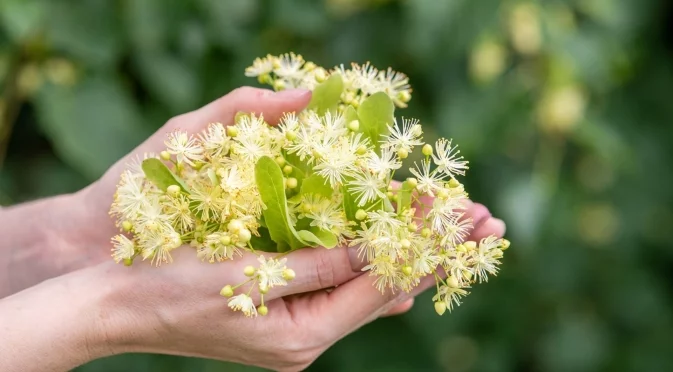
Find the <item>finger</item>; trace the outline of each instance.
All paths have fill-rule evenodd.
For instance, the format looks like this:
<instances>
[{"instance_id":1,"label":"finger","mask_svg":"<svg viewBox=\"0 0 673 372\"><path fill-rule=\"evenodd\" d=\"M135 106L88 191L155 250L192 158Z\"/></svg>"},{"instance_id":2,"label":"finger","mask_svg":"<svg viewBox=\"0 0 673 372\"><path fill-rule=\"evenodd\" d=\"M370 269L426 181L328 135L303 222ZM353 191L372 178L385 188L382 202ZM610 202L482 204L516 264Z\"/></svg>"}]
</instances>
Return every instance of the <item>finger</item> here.
<instances>
[{"instance_id":1,"label":"finger","mask_svg":"<svg viewBox=\"0 0 673 372\"><path fill-rule=\"evenodd\" d=\"M435 277L427 276L421 279L420 284L408 293L398 290L393 293L388 289L383 293L379 292L374 286L375 277L367 275L356 278L338 287L332 293L318 293L312 297L309 307L312 314L319 314L326 319L331 319L334 326L328 330L330 338L340 338L386 313L405 301L414 297L429 288L435 285Z\"/></svg>"},{"instance_id":2,"label":"finger","mask_svg":"<svg viewBox=\"0 0 673 372\"><path fill-rule=\"evenodd\" d=\"M399 315L403 314L407 312L413 307L414 303L414 298L411 298L402 303L395 306L386 313L381 316L382 317L386 317Z\"/></svg>"},{"instance_id":3,"label":"finger","mask_svg":"<svg viewBox=\"0 0 673 372\"><path fill-rule=\"evenodd\" d=\"M498 237L503 237L505 233L506 229L505 222L501 220L496 218L490 217L473 231L468 240L474 241L478 241L489 236L494 235Z\"/></svg>"},{"instance_id":4,"label":"finger","mask_svg":"<svg viewBox=\"0 0 673 372\"><path fill-rule=\"evenodd\" d=\"M235 115L239 112L254 113L258 115L263 115L266 121L272 124L276 123L285 112L297 112L303 110L310 100L311 91L300 89L275 92L270 90L250 87L241 87L197 110L173 118L144 143L140 147L141 152L158 152L164 148L164 141L168 133L178 130L186 131L190 133L196 133L206 128L209 123L218 122L228 126L233 123Z\"/></svg>"},{"instance_id":5,"label":"finger","mask_svg":"<svg viewBox=\"0 0 673 372\"><path fill-rule=\"evenodd\" d=\"M315 291L338 286L363 274L358 265L356 248L340 247L329 249L319 247L298 250L287 255L287 267L292 269L295 273L295 278L286 286L276 288L268 294L273 298L295 294Z\"/></svg>"}]
</instances>

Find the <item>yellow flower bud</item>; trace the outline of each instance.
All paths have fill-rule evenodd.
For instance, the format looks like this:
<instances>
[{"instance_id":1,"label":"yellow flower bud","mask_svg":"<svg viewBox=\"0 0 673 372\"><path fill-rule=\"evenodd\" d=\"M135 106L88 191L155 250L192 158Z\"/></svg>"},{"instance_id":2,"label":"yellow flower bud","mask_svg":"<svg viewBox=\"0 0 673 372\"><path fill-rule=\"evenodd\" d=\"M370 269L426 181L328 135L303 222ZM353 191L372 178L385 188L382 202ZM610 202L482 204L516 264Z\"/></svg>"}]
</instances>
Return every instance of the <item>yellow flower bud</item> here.
<instances>
[{"instance_id":1,"label":"yellow flower bud","mask_svg":"<svg viewBox=\"0 0 673 372\"><path fill-rule=\"evenodd\" d=\"M160 154L160 158L166 161L170 160L171 156L169 152L165 151L161 151Z\"/></svg>"},{"instance_id":2,"label":"yellow flower bud","mask_svg":"<svg viewBox=\"0 0 673 372\"><path fill-rule=\"evenodd\" d=\"M500 249L504 251L505 250L507 250L510 246L510 241L506 239L502 239L501 242Z\"/></svg>"},{"instance_id":3,"label":"yellow flower bud","mask_svg":"<svg viewBox=\"0 0 673 372\"><path fill-rule=\"evenodd\" d=\"M411 276L413 272L413 268L411 266L407 265L406 265L402 267L402 272L407 276Z\"/></svg>"},{"instance_id":4,"label":"yellow flower bud","mask_svg":"<svg viewBox=\"0 0 673 372\"><path fill-rule=\"evenodd\" d=\"M434 303L435 311L436 311L439 316L440 314L440 316L444 314L446 310L446 304L442 301L438 301Z\"/></svg>"},{"instance_id":5,"label":"yellow flower bud","mask_svg":"<svg viewBox=\"0 0 673 372\"><path fill-rule=\"evenodd\" d=\"M249 265L244 268L244 275L249 276L247 277L251 277L255 274L255 270L256 271L254 267Z\"/></svg>"},{"instance_id":6,"label":"yellow flower bud","mask_svg":"<svg viewBox=\"0 0 673 372\"><path fill-rule=\"evenodd\" d=\"M264 316L268 314L268 310L267 306L263 305L262 305L257 308L258 313L262 316Z\"/></svg>"},{"instance_id":7,"label":"yellow flower bud","mask_svg":"<svg viewBox=\"0 0 673 372\"><path fill-rule=\"evenodd\" d=\"M465 279L466 280L471 280L473 273L467 270L463 270L463 276Z\"/></svg>"},{"instance_id":8,"label":"yellow flower bud","mask_svg":"<svg viewBox=\"0 0 673 372\"><path fill-rule=\"evenodd\" d=\"M315 69L317 67L315 63L308 61L310 62L306 62L303 67L306 71L311 71Z\"/></svg>"},{"instance_id":9,"label":"yellow flower bud","mask_svg":"<svg viewBox=\"0 0 673 372\"><path fill-rule=\"evenodd\" d=\"M422 147L422 151L423 155L427 156L431 156L433 153L433 148L430 144L426 144Z\"/></svg>"},{"instance_id":10,"label":"yellow flower bud","mask_svg":"<svg viewBox=\"0 0 673 372\"><path fill-rule=\"evenodd\" d=\"M283 168L283 173L286 175L288 175L292 173L293 169L293 167L289 165L285 165Z\"/></svg>"},{"instance_id":11,"label":"yellow flower bud","mask_svg":"<svg viewBox=\"0 0 673 372\"><path fill-rule=\"evenodd\" d=\"M242 222L240 220L234 219L228 223L227 227L230 232L236 233L241 230L244 226Z\"/></svg>"},{"instance_id":12,"label":"yellow flower bud","mask_svg":"<svg viewBox=\"0 0 673 372\"><path fill-rule=\"evenodd\" d=\"M455 188L461 186L461 184L457 179L453 178L451 178L448 183L448 186L451 188Z\"/></svg>"},{"instance_id":13,"label":"yellow flower bud","mask_svg":"<svg viewBox=\"0 0 673 372\"><path fill-rule=\"evenodd\" d=\"M405 249L407 249L411 248L411 242L407 239L402 239L400 242L401 247Z\"/></svg>"},{"instance_id":14,"label":"yellow flower bud","mask_svg":"<svg viewBox=\"0 0 673 372\"><path fill-rule=\"evenodd\" d=\"M227 126L226 131L228 136L231 137L235 137L239 134L239 130L237 127L233 126Z\"/></svg>"},{"instance_id":15,"label":"yellow flower bud","mask_svg":"<svg viewBox=\"0 0 673 372\"><path fill-rule=\"evenodd\" d=\"M447 189L441 188L437 193L438 198L445 200L449 197L449 193Z\"/></svg>"},{"instance_id":16,"label":"yellow flower bud","mask_svg":"<svg viewBox=\"0 0 673 372\"><path fill-rule=\"evenodd\" d=\"M458 288L459 287L459 283L456 277L452 275L450 275L446 280L446 284L450 287L454 288Z\"/></svg>"},{"instance_id":17,"label":"yellow flower bud","mask_svg":"<svg viewBox=\"0 0 673 372\"><path fill-rule=\"evenodd\" d=\"M476 250L477 246L477 243L474 241L467 241L463 243L463 244L468 251L472 250Z\"/></svg>"},{"instance_id":18,"label":"yellow flower bud","mask_svg":"<svg viewBox=\"0 0 673 372\"><path fill-rule=\"evenodd\" d=\"M286 162L284 158L285 157L279 156L275 158L276 163L281 167L283 167L284 166Z\"/></svg>"},{"instance_id":19,"label":"yellow flower bud","mask_svg":"<svg viewBox=\"0 0 673 372\"><path fill-rule=\"evenodd\" d=\"M220 243L224 245L228 245L231 244L231 240L230 236L226 235L225 235L220 238Z\"/></svg>"},{"instance_id":20,"label":"yellow flower bud","mask_svg":"<svg viewBox=\"0 0 673 372\"><path fill-rule=\"evenodd\" d=\"M467 250L465 246L462 244L460 244L455 247L455 249L459 252L467 252Z\"/></svg>"},{"instance_id":21,"label":"yellow flower bud","mask_svg":"<svg viewBox=\"0 0 673 372\"><path fill-rule=\"evenodd\" d=\"M128 267L129 266L131 266L133 262L133 259L131 258L126 258L123 260L123 264Z\"/></svg>"},{"instance_id":22,"label":"yellow flower bud","mask_svg":"<svg viewBox=\"0 0 673 372\"><path fill-rule=\"evenodd\" d=\"M285 89L286 85L285 81L281 80L282 79L278 79L273 82L273 86L274 90L279 91Z\"/></svg>"},{"instance_id":23,"label":"yellow flower bud","mask_svg":"<svg viewBox=\"0 0 673 372\"><path fill-rule=\"evenodd\" d=\"M290 141L294 141L297 137L297 134L293 131L287 131L285 134L286 139Z\"/></svg>"},{"instance_id":24,"label":"yellow flower bud","mask_svg":"<svg viewBox=\"0 0 673 372\"><path fill-rule=\"evenodd\" d=\"M418 181L417 179L413 177L408 177L406 181L407 181L408 185L412 187L413 188L417 187L418 183Z\"/></svg>"},{"instance_id":25,"label":"yellow flower bud","mask_svg":"<svg viewBox=\"0 0 673 372\"><path fill-rule=\"evenodd\" d=\"M393 195L394 195L392 191L388 191L387 193L386 191L386 197L387 195L388 199L392 199Z\"/></svg>"},{"instance_id":26,"label":"yellow flower bud","mask_svg":"<svg viewBox=\"0 0 673 372\"><path fill-rule=\"evenodd\" d=\"M398 157L401 159L405 159L408 157L409 153L409 151L408 150L404 148L400 148L397 152Z\"/></svg>"},{"instance_id":27,"label":"yellow flower bud","mask_svg":"<svg viewBox=\"0 0 673 372\"><path fill-rule=\"evenodd\" d=\"M240 241L243 242L249 242L252 236L251 232L247 229L243 228L238 231L238 236Z\"/></svg>"},{"instance_id":28,"label":"yellow flower bud","mask_svg":"<svg viewBox=\"0 0 673 372\"><path fill-rule=\"evenodd\" d=\"M267 294L269 292L269 288L268 286L264 286L260 284L259 286L259 290L260 294Z\"/></svg>"},{"instance_id":29,"label":"yellow flower bud","mask_svg":"<svg viewBox=\"0 0 673 372\"><path fill-rule=\"evenodd\" d=\"M503 251L500 249L496 248L494 249L492 254L494 258L499 258L503 257Z\"/></svg>"},{"instance_id":30,"label":"yellow flower bud","mask_svg":"<svg viewBox=\"0 0 673 372\"><path fill-rule=\"evenodd\" d=\"M294 178L290 177L292 178L287 178L285 184L286 182L286 187L289 189L293 189L297 187L298 186L298 182L296 178Z\"/></svg>"},{"instance_id":31,"label":"yellow flower bud","mask_svg":"<svg viewBox=\"0 0 673 372\"><path fill-rule=\"evenodd\" d=\"M233 296L234 292L232 286L230 285L226 285L221 289L220 294L221 296L229 298L229 297Z\"/></svg>"},{"instance_id":32,"label":"yellow flower bud","mask_svg":"<svg viewBox=\"0 0 673 372\"><path fill-rule=\"evenodd\" d=\"M177 185L169 185L166 190L168 194L175 197L179 195L181 190L179 186Z\"/></svg>"},{"instance_id":33,"label":"yellow flower bud","mask_svg":"<svg viewBox=\"0 0 673 372\"><path fill-rule=\"evenodd\" d=\"M418 227L418 225L414 222L412 222L407 225L407 228L409 232L413 232L417 231Z\"/></svg>"},{"instance_id":34,"label":"yellow flower bud","mask_svg":"<svg viewBox=\"0 0 673 372\"><path fill-rule=\"evenodd\" d=\"M314 71L314 76L317 82L322 82L326 80L327 76L327 75L324 69L320 67Z\"/></svg>"},{"instance_id":35,"label":"yellow flower bud","mask_svg":"<svg viewBox=\"0 0 673 372\"><path fill-rule=\"evenodd\" d=\"M282 277L286 280L289 281L294 279L296 275L294 271L294 270L287 268L285 269L284 269L282 273Z\"/></svg>"},{"instance_id":36,"label":"yellow flower bud","mask_svg":"<svg viewBox=\"0 0 673 372\"><path fill-rule=\"evenodd\" d=\"M131 222L127 220L126 220L122 222L122 226L123 230L127 231L127 232L132 230L133 226Z\"/></svg>"},{"instance_id":37,"label":"yellow flower bud","mask_svg":"<svg viewBox=\"0 0 673 372\"><path fill-rule=\"evenodd\" d=\"M358 120L354 120L349 123L348 122L347 128L352 131L354 132L359 130L359 122Z\"/></svg>"},{"instance_id":38,"label":"yellow flower bud","mask_svg":"<svg viewBox=\"0 0 673 372\"><path fill-rule=\"evenodd\" d=\"M363 220L367 218L367 212L362 209L360 209L356 211L355 218L358 220Z\"/></svg>"},{"instance_id":39,"label":"yellow flower bud","mask_svg":"<svg viewBox=\"0 0 673 372\"><path fill-rule=\"evenodd\" d=\"M422 237L427 238L431 236L432 234L432 233L431 229L426 227L422 229L421 234Z\"/></svg>"},{"instance_id":40,"label":"yellow flower bud","mask_svg":"<svg viewBox=\"0 0 673 372\"><path fill-rule=\"evenodd\" d=\"M411 95L409 91L407 90L403 90L398 93L398 99L405 103L409 102L411 98Z\"/></svg>"}]
</instances>

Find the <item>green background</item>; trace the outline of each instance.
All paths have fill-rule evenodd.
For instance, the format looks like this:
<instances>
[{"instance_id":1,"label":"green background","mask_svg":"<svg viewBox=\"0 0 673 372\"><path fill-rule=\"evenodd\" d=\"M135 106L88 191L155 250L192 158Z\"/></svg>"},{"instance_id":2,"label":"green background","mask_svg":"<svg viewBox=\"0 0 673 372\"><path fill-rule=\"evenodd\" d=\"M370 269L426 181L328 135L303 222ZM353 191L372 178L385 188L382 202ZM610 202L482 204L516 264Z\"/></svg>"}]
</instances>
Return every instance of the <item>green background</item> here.
<instances>
[{"instance_id":1,"label":"green background","mask_svg":"<svg viewBox=\"0 0 673 372\"><path fill-rule=\"evenodd\" d=\"M502 273L487 284L478 286L455 313L438 318L426 293L408 315L377 321L336 344L309 369L320 371L673 371L673 249L671 244L673 155L673 38L666 37L665 24L673 22L673 8L667 0L490 1L486 0L326 0L189 0L66 1L0 0L0 202L5 205L79 189L100 176L109 166L174 115L195 109L240 85L257 84L242 73L256 56L293 51L327 68L342 63L370 61L381 69L390 66L409 75L414 92L410 107L397 115L418 117L431 136L454 137L472 166L465 181L471 196L507 222L512 247L505 257ZM153 355L125 355L89 363L76 371L249 371L254 369L212 361Z\"/></svg>"}]
</instances>

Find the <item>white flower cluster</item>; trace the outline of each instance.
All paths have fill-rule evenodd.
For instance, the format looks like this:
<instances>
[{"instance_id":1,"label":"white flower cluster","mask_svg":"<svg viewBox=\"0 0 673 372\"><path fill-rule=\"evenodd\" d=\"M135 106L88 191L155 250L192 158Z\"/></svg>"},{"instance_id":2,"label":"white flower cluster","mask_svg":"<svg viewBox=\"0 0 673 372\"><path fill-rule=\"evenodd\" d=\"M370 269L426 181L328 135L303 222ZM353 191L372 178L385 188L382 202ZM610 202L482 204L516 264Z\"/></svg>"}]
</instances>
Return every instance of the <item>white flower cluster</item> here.
<instances>
[{"instance_id":1,"label":"white flower cluster","mask_svg":"<svg viewBox=\"0 0 673 372\"><path fill-rule=\"evenodd\" d=\"M433 300L438 314L453 308L471 285L497 273L503 251L510 245L507 240L489 237L479 242L464 241L472 226L463 209L468 195L456 177L465 175L468 165L451 141L440 139L433 145L424 143L422 127L417 120L395 119L391 112L395 106L404 107L411 97L406 76L389 70L380 72L368 64L347 70L340 67L329 72L293 53L281 56L257 59L245 72L278 89L298 86L312 88L320 103L298 113L286 113L275 127L253 114L239 114L231 127L214 122L196 136L183 132L170 133L166 141L166 149L157 156L149 154L131 164L121 177L111 210L123 232L113 238L112 258L130 265L136 257L150 260L157 265L172 261L171 252L185 243L194 247L198 257L209 262L231 260L246 253L259 255L259 268L246 267L244 271L249 279L235 286L225 285L220 294L229 298L229 307L250 316L267 314L263 296L273 287L286 285L295 275L281 254L260 252L284 252L308 246L356 245L379 290L412 290L424 276L432 275L437 280L437 293ZM414 175L399 186L392 178L409 154L420 147L424 159L409 170ZM248 283L261 294L263 302L256 306L249 292L235 295L235 290ZM330 104L328 97L337 97Z\"/></svg>"}]
</instances>

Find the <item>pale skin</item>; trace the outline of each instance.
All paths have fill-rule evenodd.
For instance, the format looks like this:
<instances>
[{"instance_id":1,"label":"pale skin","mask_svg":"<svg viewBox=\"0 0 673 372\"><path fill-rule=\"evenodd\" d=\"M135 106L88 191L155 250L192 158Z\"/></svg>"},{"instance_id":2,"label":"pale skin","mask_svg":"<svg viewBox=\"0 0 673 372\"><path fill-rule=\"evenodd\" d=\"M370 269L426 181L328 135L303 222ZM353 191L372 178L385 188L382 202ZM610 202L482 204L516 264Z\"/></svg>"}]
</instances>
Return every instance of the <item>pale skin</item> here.
<instances>
[{"instance_id":1,"label":"pale skin","mask_svg":"<svg viewBox=\"0 0 673 372\"><path fill-rule=\"evenodd\" d=\"M231 262L212 264L198 260L192 248L184 247L175 251L173 264L156 268L139 261L131 267L115 264L109 256L110 237L118 232L107 212L120 174L132 155L161 151L166 133L176 129L198 132L211 122L231 124L237 111L261 113L272 124L285 112L302 110L310 100L310 92L300 90L277 93L248 87L238 89L200 109L171 119L156 133L127 156L111 167L101 179L81 191L0 210L0 336L0 371L65 371L97 358L127 352L145 352L202 357L255 365L279 371L303 370L335 342L378 317L403 313L412 308L414 296L434 284L434 278L424 282L411 293L380 294L372 285L374 278L363 274L353 248L304 249L288 254L288 266L294 269L296 277L288 286L275 288L264 297L269 314L251 319L229 309L219 291L224 284L235 284L244 281L243 268L249 264L255 265L256 257L250 254ZM489 235L503 236L505 224L492 216L482 204L469 203L466 214L472 218L475 227L469 239L478 240Z\"/></svg>"}]
</instances>

